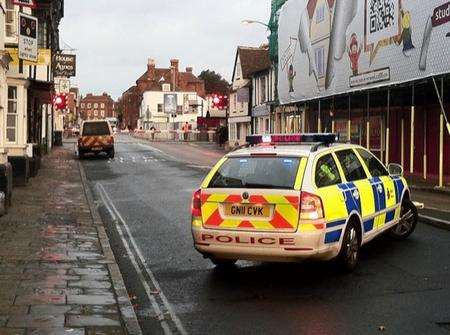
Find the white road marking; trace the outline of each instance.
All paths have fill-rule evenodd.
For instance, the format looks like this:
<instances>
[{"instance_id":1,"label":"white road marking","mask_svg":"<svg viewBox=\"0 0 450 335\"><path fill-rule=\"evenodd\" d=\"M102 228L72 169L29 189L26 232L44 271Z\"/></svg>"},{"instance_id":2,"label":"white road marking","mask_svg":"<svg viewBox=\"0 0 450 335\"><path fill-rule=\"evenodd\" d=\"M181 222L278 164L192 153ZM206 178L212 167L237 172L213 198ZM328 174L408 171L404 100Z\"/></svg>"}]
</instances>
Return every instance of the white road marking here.
<instances>
[{"instance_id":1,"label":"white road marking","mask_svg":"<svg viewBox=\"0 0 450 335\"><path fill-rule=\"evenodd\" d=\"M188 334L181 322L174 312L168 300L162 290L156 278L153 273L147 265L141 251L131 233L128 225L115 206L102 184L98 183L96 185L103 202L115 223L120 236L134 267L137 272L139 277L152 304L152 306L160 321L165 334L172 334L172 333L156 300L154 295L158 294L165 308L171 317L179 333L183 335ZM133 248L146 272L157 292L156 294L151 289L144 277L134 256L119 224L119 220L122 223L128 235Z\"/></svg>"},{"instance_id":2,"label":"white road marking","mask_svg":"<svg viewBox=\"0 0 450 335\"><path fill-rule=\"evenodd\" d=\"M433 217L425 215L419 214L419 218L423 218L431 221L435 221L439 223L449 225L450 227L450 222L448 221L447 221Z\"/></svg>"}]
</instances>

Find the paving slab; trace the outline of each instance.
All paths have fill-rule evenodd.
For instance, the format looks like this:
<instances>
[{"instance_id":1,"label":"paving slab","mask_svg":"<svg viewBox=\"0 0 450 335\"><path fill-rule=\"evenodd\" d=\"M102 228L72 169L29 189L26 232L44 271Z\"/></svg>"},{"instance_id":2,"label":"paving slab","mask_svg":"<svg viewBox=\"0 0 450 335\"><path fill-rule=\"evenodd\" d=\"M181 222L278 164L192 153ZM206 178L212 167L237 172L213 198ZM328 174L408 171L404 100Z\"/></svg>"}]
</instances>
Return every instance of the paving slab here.
<instances>
[{"instance_id":1,"label":"paving slab","mask_svg":"<svg viewBox=\"0 0 450 335\"><path fill-rule=\"evenodd\" d=\"M121 312L131 305L123 286L123 281L116 272L117 264L110 250L109 241L105 237L103 225L86 184L81 166L71 151L64 148L58 148L42 160L42 167L38 176L30 180L29 185L14 190L13 205L8 214L0 218L0 335L23 334L45 335L60 334L120 334L141 335L136 316Z\"/></svg>"}]
</instances>

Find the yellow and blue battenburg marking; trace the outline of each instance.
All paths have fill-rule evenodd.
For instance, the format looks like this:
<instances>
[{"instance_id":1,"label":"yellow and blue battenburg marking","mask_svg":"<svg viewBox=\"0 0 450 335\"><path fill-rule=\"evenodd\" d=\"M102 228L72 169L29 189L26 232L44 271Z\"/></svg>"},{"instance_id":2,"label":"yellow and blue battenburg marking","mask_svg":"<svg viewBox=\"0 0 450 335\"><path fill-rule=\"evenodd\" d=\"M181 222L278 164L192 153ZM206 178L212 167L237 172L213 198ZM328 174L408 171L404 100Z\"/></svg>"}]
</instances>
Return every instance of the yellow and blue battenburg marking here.
<instances>
[{"instance_id":1,"label":"yellow and blue battenburg marking","mask_svg":"<svg viewBox=\"0 0 450 335\"><path fill-rule=\"evenodd\" d=\"M400 217L400 211L398 205L400 204L405 188L405 183L402 177L396 177L383 181L380 177L375 177L369 180L370 185L373 195L367 196L363 199L369 199L373 198L373 205L365 209L365 215L369 214L372 217L363 221L364 234L368 233L389 223ZM345 183L338 186L344 197L347 216L356 211L360 216L363 216L362 202L361 199L362 195L354 183ZM347 223L345 218L327 223L327 229L331 229L335 228L335 230L330 231L325 234L325 242L326 244L339 242L343 230L343 226ZM377 214L386 210L386 208L390 208L394 205L395 208L378 216ZM389 189L389 183L393 183L395 195ZM388 200L395 196L395 203L395 204Z\"/></svg>"},{"instance_id":2,"label":"yellow and blue battenburg marking","mask_svg":"<svg viewBox=\"0 0 450 335\"><path fill-rule=\"evenodd\" d=\"M347 216L356 211L357 213L361 214L362 211L360 194L355 184L353 183L348 183L337 185L343 194L345 199L345 204L347 211ZM325 234L325 244L335 243L339 241L342 234L342 227L341 229L330 231ZM327 224L327 228L331 228L338 227L345 225L346 220L338 220Z\"/></svg>"}]
</instances>

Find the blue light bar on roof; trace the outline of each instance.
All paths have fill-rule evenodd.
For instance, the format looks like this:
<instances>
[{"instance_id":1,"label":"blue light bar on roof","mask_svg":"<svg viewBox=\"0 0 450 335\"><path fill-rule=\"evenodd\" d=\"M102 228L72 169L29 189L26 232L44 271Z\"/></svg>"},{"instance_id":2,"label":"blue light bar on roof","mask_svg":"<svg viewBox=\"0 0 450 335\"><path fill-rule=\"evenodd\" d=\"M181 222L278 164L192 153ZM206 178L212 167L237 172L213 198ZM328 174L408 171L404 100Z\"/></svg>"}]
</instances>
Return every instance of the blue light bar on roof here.
<instances>
[{"instance_id":1,"label":"blue light bar on roof","mask_svg":"<svg viewBox=\"0 0 450 335\"><path fill-rule=\"evenodd\" d=\"M322 143L327 145L332 144L338 142L339 138L339 134L324 133L320 134L306 133L304 134L279 134L257 135L253 135L247 136L246 140L250 145L254 145L266 143L266 144L299 143Z\"/></svg>"}]
</instances>

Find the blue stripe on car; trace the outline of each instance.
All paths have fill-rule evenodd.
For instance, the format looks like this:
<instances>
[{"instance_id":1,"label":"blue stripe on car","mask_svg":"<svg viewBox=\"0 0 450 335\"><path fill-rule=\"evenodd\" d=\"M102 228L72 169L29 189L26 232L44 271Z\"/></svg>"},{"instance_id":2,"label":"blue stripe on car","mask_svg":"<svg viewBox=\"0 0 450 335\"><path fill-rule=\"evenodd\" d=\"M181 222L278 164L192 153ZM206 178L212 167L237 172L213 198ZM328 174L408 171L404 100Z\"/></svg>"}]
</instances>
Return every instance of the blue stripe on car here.
<instances>
[{"instance_id":1,"label":"blue stripe on car","mask_svg":"<svg viewBox=\"0 0 450 335\"><path fill-rule=\"evenodd\" d=\"M375 219L374 218L364 222L364 232L366 233L372 231L374 227L374 223Z\"/></svg>"},{"instance_id":2,"label":"blue stripe on car","mask_svg":"<svg viewBox=\"0 0 450 335\"><path fill-rule=\"evenodd\" d=\"M327 228L331 228L340 226L345 224L346 222L346 220L338 220L340 221L336 221L327 223Z\"/></svg>"},{"instance_id":3,"label":"blue stripe on car","mask_svg":"<svg viewBox=\"0 0 450 335\"><path fill-rule=\"evenodd\" d=\"M340 239L342 231L342 229L338 230L326 233L325 238L325 244L328 244L338 242Z\"/></svg>"},{"instance_id":4,"label":"blue stripe on car","mask_svg":"<svg viewBox=\"0 0 450 335\"><path fill-rule=\"evenodd\" d=\"M387 212L386 217L385 223L388 223L394 220L395 216L395 210L391 210L393 211Z\"/></svg>"}]
</instances>

